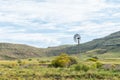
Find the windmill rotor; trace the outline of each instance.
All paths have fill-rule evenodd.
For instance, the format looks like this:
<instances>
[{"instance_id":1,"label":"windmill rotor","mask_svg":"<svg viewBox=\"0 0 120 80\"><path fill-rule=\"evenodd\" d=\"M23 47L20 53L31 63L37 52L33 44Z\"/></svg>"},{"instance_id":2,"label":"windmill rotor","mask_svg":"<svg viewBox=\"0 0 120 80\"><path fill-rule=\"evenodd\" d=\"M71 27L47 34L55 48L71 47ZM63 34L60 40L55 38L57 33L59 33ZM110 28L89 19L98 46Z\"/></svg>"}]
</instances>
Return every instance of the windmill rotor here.
<instances>
[{"instance_id":1,"label":"windmill rotor","mask_svg":"<svg viewBox=\"0 0 120 80\"><path fill-rule=\"evenodd\" d=\"M79 34L75 34L74 37L74 41L79 44L80 44L80 40L81 38Z\"/></svg>"}]
</instances>

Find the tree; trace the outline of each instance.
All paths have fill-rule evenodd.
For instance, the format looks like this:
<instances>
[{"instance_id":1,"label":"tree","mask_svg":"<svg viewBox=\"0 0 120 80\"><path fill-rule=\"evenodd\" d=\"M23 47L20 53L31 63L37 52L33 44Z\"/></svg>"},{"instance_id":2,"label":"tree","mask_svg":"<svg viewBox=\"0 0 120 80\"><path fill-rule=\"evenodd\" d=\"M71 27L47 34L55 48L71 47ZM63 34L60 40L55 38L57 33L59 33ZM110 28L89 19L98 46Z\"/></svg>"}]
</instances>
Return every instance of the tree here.
<instances>
[{"instance_id":1,"label":"tree","mask_svg":"<svg viewBox=\"0 0 120 80\"><path fill-rule=\"evenodd\" d=\"M61 55L55 58L52 62L52 66L57 67L68 67L73 64L76 64L77 63L76 59L73 58L64 53L61 54Z\"/></svg>"}]
</instances>

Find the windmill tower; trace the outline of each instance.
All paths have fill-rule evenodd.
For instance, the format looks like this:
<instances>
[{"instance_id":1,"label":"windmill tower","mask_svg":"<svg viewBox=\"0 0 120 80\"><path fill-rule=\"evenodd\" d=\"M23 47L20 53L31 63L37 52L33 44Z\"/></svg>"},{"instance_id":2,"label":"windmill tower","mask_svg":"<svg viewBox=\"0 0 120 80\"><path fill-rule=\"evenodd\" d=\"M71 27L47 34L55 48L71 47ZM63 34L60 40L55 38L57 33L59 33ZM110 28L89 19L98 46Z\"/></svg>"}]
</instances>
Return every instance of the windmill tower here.
<instances>
[{"instance_id":1,"label":"windmill tower","mask_svg":"<svg viewBox=\"0 0 120 80\"><path fill-rule=\"evenodd\" d=\"M80 42L81 36L79 34L75 34L74 36L74 40L77 44L77 49L78 47L77 51L79 54L80 48Z\"/></svg>"}]
</instances>

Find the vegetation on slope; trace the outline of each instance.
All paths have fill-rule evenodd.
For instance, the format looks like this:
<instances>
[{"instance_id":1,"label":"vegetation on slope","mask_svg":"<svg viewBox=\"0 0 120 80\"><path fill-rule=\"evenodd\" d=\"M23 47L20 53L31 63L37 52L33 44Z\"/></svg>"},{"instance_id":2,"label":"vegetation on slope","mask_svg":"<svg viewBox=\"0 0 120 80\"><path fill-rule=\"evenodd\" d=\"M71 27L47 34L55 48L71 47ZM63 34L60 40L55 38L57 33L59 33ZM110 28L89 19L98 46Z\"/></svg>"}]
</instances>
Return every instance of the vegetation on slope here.
<instances>
[{"instance_id":1,"label":"vegetation on slope","mask_svg":"<svg viewBox=\"0 0 120 80\"><path fill-rule=\"evenodd\" d=\"M66 45L54 47L44 48L45 49L41 48L37 48L21 44L16 44L4 43L0 43L0 59L16 59L25 58L36 57L51 56L56 56L60 54L61 53L76 54L78 53L78 50L76 49L78 49L76 45ZM102 54L104 53L120 53L120 31L117 32L103 38L97 39L94 40L86 43L80 44L80 48L79 53L90 53L91 50L94 50L94 53ZM113 54L115 55L117 54Z\"/></svg>"},{"instance_id":2,"label":"vegetation on slope","mask_svg":"<svg viewBox=\"0 0 120 80\"><path fill-rule=\"evenodd\" d=\"M80 44L80 48L79 52L81 53L85 53L91 50L98 49L99 49L99 52L97 53L101 52L105 53L112 52L116 52L120 53L120 31L117 32L103 38L97 39L94 40L86 43ZM77 50L78 52L77 48L78 49L76 45L72 45L74 46L69 46L62 49L58 49L60 48L58 46L56 50L55 51L53 47L53 50L49 51L49 54L54 54L52 55L56 54L56 55L62 52L64 52L70 54L74 54L78 53Z\"/></svg>"},{"instance_id":3,"label":"vegetation on slope","mask_svg":"<svg viewBox=\"0 0 120 80\"><path fill-rule=\"evenodd\" d=\"M42 54L44 50L44 49L37 48L25 45L21 44L17 44L5 43L0 43L0 59L15 59L24 58L35 57L39 57L45 55L43 54Z\"/></svg>"},{"instance_id":4,"label":"vegetation on slope","mask_svg":"<svg viewBox=\"0 0 120 80\"><path fill-rule=\"evenodd\" d=\"M11 61L0 61L0 80L82 80L80 79L85 80L118 80L120 79L120 60L118 60L119 63L116 64L116 60L117 59L111 60L115 62L111 64L110 61L111 63L110 59L109 61L104 60L104 61L99 60L99 59L96 61L91 61L87 59L87 62L85 59L84 61L78 60L78 63L70 66L66 68L67 67L60 67L58 68L51 66L48 65L52 63L51 61L44 61L44 64L41 60L39 61L38 59L34 59L30 58L32 59L26 59L18 61L17 60ZM54 59L53 57L52 61ZM43 58L42 60L44 60Z\"/></svg>"}]
</instances>

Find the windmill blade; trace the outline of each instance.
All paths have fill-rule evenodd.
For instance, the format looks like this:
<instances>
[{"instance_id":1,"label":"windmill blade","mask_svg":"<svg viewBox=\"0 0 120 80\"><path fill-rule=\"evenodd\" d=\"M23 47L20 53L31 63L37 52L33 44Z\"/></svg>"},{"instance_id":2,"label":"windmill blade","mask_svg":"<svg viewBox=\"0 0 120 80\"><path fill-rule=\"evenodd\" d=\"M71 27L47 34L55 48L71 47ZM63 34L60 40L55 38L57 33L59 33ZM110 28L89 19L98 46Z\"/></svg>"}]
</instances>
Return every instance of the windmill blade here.
<instances>
[{"instance_id":1,"label":"windmill blade","mask_svg":"<svg viewBox=\"0 0 120 80\"><path fill-rule=\"evenodd\" d=\"M79 42L79 41L81 38L79 34L75 34L74 36L74 40L75 42Z\"/></svg>"}]
</instances>

